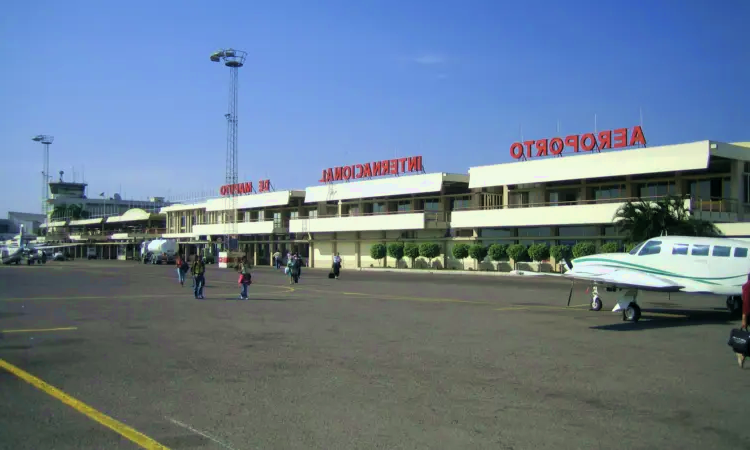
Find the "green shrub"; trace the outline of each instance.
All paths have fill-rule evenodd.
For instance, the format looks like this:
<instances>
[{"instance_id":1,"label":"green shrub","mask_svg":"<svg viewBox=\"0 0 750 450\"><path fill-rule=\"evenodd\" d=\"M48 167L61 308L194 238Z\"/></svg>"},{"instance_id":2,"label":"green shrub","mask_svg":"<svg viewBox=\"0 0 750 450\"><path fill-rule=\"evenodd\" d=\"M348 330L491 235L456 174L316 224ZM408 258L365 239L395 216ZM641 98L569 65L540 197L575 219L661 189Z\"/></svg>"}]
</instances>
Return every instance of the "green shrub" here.
<instances>
[{"instance_id":1,"label":"green shrub","mask_svg":"<svg viewBox=\"0 0 750 450\"><path fill-rule=\"evenodd\" d=\"M603 244L600 248L600 253L615 253L620 251L620 245L616 242L610 242Z\"/></svg>"},{"instance_id":2,"label":"green shrub","mask_svg":"<svg viewBox=\"0 0 750 450\"><path fill-rule=\"evenodd\" d=\"M549 259L550 255L550 249L548 245L543 243L537 243L539 244L534 244L529 247L528 252L529 256L533 261L540 262Z\"/></svg>"},{"instance_id":3,"label":"green shrub","mask_svg":"<svg viewBox=\"0 0 750 450\"><path fill-rule=\"evenodd\" d=\"M452 252L453 256L457 259L462 261L469 256L469 245L462 243L458 243L453 247Z\"/></svg>"},{"instance_id":4,"label":"green shrub","mask_svg":"<svg viewBox=\"0 0 750 450\"><path fill-rule=\"evenodd\" d=\"M399 242L395 242L397 243L392 243L388 245L387 252L388 256L395 259L397 263L396 262L396 267L398 267L401 260L404 256L404 244Z\"/></svg>"},{"instance_id":5,"label":"green shrub","mask_svg":"<svg viewBox=\"0 0 750 450\"><path fill-rule=\"evenodd\" d=\"M417 244L413 243L407 243L404 247L404 252L405 256L411 259L412 267L413 268L415 264L415 260L419 257L419 248Z\"/></svg>"},{"instance_id":6,"label":"green shrub","mask_svg":"<svg viewBox=\"0 0 750 450\"><path fill-rule=\"evenodd\" d=\"M430 262L441 254L441 248L439 244L433 243L424 243L419 246L419 255L425 258Z\"/></svg>"},{"instance_id":7,"label":"green shrub","mask_svg":"<svg viewBox=\"0 0 750 450\"><path fill-rule=\"evenodd\" d=\"M468 252L470 257L475 260L475 268L478 268L479 263L481 263L487 257L488 253L488 248L480 244L475 244L470 247Z\"/></svg>"},{"instance_id":8,"label":"green shrub","mask_svg":"<svg viewBox=\"0 0 750 450\"><path fill-rule=\"evenodd\" d=\"M550 248L550 254L558 263L564 258L569 257L571 250L568 245L555 245Z\"/></svg>"},{"instance_id":9,"label":"green shrub","mask_svg":"<svg viewBox=\"0 0 750 450\"><path fill-rule=\"evenodd\" d=\"M514 264L514 269L517 265L517 263L527 258L527 247L521 244L513 244L507 249L507 253L509 257L513 260Z\"/></svg>"},{"instance_id":10,"label":"green shrub","mask_svg":"<svg viewBox=\"0 0 750 450\"><path fill-rule=\"evenodd\" d=\"M509 245L507 244L492 244L488 249L488 255L492 261L498 262L504 259L508 256L507 252Z\"/></svg>"},{"instance_id":11,"label":"green shrub","mask_svg":"<svg viewBox=\"0 0 750 450\"><path fill-rule=\"evenodd\" d=\"M383 244L375 244L370 247L370 255L372 259L380 261L381 260L386 257L386 246Z\"/></svg>"},{"instance_id":12,"label":"green shrub","mask_svg":"<svg viewBox=\"0 0 750 450\"><path fill-rule=\"evenodd\" d=\"M572 251L574 258L577 258L591 255L596 254L596 245L592 242L579 242L573 247Z\"/></svg>"}]
</instances>

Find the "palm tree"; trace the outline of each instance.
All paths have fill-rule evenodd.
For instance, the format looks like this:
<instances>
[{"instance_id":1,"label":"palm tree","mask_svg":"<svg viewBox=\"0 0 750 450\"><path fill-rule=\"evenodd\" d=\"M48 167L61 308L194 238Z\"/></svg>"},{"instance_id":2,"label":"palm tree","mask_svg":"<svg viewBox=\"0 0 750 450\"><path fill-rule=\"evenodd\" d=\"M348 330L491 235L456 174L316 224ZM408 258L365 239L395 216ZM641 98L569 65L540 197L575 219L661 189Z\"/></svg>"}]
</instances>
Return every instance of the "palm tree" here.
<instances>
[{"instance_id":1,"label":"palm tree","mask_svg":"<svg viewBox=\"0 0 750 450\"><path fill-rule=\"evenodd\" d=\"M655 237L673 234L687 236L699 236L710 237L721 236L721 233L713 223L692 217L684 205L684 200L674 196L667 196L655 202L641 199L634 202L630 201L620 207L616 213L613 219L619 231L624 233L629 242L640 242Z\"/></svg>"}]
</instances>

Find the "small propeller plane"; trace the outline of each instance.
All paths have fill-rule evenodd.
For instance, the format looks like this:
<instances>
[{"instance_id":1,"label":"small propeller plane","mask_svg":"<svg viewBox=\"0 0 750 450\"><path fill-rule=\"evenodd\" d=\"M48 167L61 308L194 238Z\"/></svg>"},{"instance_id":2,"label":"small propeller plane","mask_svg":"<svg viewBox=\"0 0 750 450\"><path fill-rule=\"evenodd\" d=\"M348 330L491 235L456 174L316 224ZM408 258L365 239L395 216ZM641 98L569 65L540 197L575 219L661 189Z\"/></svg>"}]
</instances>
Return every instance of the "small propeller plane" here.
<instances>
[{"instance_id":1,"label":"small propeller plane","mask_svg":"<svg viewBox=\"0 0 750 450\"><path fill-rule=\"evenodd\" d=\"M612 312L622 311L624 321L637 322L641 316L641 310L637 303L638 291L678 292L727 296L726 305L732 314L741 313L742 303L741 298L742 286L748 279L750 271L749 242L734 239L673 236L663 236L644 241L627 253L606 253L576 258L570 261L564 261L569 270L563 274L515 271L518 275L553 276L586 281L592 283L591 296L591 310L598 311L602 309L603 303L597 288L602 285L610 292L621 292ZM573 290L571 285L568 301L569 306Z\"/></svg>"},{"instance_id":2,"label":"small propeller plane","mask_svg":"<svg viewBox=\"0 0 750 450\"><path fill-rule=\"evenodd\" d=\"M23 259L28 258L37 251L42 250L75 246L80 244L64 244L45 246L37 246L25 242L24 230L24 226L20 225L20 234L18 237L18 242L14 242L10 245L0 247L0 253L2 260L2 264L20 264Z\"/></svg>"}]
</instances>

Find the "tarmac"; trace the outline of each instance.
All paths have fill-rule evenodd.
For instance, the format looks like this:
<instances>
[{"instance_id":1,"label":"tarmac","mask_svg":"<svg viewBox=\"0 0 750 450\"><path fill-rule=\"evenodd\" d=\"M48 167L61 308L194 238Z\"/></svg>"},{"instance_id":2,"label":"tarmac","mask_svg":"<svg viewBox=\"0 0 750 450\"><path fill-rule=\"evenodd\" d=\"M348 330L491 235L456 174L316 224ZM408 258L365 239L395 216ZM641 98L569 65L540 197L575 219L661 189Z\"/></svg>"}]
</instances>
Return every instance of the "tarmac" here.
<instances>
[{"instance_id":1,"label":"tarmac","mask_svg":"<svg viewBox=\"0 0 750 450\"><path fill-rule=\"evenodd\" d=\"M726 341L737 321L731 321L722 297L640 293L643 317L638 324L624 323L619 313L611 313L616 294L599 290L605 306L600 312L588 311L588 284L575 284L570 308L566 307L571 282L535 277L471 277L343 271L340 280L327 279L327 271L303 268L300 284L290 285L283 272L264 267L254 270L249 301L238 300L237 275L231 270L208 266L205 300L194 300L190 286L179 286L174 266L154 266L122 261L50 262L43 266L1 266L0 275L0 449L9 449L339 449L750 449L750 367L741 371Z\"/></svg>"}]
</instances>

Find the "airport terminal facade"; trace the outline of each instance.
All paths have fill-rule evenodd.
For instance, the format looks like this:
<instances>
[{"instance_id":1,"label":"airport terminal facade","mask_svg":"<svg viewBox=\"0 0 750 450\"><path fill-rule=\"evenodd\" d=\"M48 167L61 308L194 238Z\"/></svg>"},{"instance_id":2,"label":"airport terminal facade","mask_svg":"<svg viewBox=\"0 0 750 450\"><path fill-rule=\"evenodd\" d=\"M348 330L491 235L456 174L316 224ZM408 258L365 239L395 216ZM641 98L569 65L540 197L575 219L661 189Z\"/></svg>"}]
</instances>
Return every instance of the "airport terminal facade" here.
<instances>
[{"instance_id":1,"label":"airport terminal facade","mask_svg":"<svg viewBox=\"0 0 750 450\"><path fill-rule=\"evenodd\" d=\"M298 251L311 267L330 267L334 254L341 254L344 269L396 266L392 258L376 261L370 257L370 247L375 244L437 242L442 248L442 256L429 263L434 267L455 269L474 268L473 260L455 261L451 251L457 243L575 244L580 241L623 242L612 220L617 209L630 199L656 199L669 194L683 197L692 215L715 222L727 237L750 238L750 143L728 143L704 141L648 148L640 127L513 143L507 150L515 161L470 168L468 174L424 173L422 156L363 162L321 170L320 184L301 190L272 191L267 180L220 187L224 196L200 203L170 205L160 209L164 238L178 239L185 254L215 250L227 244L227 236L236 239L236 244L257 265L271 265L273 252ZM482 268L497 268L486 260ZM424 260L415 261L421 268L428 264ZM408 259L401 261L402 267L412 265Z\"/></svg>"}]
</instances>

